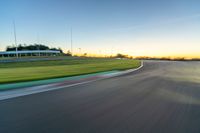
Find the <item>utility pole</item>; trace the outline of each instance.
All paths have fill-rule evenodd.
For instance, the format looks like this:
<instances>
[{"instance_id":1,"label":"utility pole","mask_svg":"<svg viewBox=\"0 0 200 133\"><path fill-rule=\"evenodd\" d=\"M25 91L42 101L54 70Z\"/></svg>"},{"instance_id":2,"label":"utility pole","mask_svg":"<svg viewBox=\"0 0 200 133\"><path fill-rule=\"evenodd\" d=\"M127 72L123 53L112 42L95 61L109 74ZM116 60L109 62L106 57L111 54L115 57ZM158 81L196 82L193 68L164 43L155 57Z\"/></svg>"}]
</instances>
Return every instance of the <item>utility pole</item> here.
<instances>
[{"instance_id":1,"label":"utility pole","mask_svg":"<svg viewBox=\"0 0 200 133\"><path fill-rule=\"evenodd\" d=\"M38 33L37 35L37 40L39 53L38 52L40 58L40 37Z\"/></svg>"},{"instance_id":2,"label":"utility pole","mask_svg":"<svg viewBox=\"0 0 200 133\"><path fill-rule=\"evenodd\" d=\"M71 53L73 56L73 42L72 31L72 27L71 29Z\"/></svg>"},{"instance_id":3,"label":"utility pole","mask_svg":"<svg viewBox=\"0 0 200 133\"><path fill-rule=\"evenodd\" d=\"M68 38L67 33L66 31L65 35L66 43L66 53L68 53L68 41L67 36Z\"/></svg>"},{"instance_id":4,"label":"utility pole","mask_svg":"<svg viewBox=\"0 0 200 133\"><path fill-rule=\"evenodd\" d=\"M16 32L15 21L13 19L14 32L14 37L16 49L15 48L16 52L16 56L18 59L18 52L17 39Z\"/></svg>"},{"instance_id":5,"label":"utility pole","mask_svg":"<svg viewBox=\"0 0 200 133\"><path fill-rule=\"evenodd\" d=\"M82 55L81 48L77 48L79 49L79 51L80 57Z\"/></svg>"}]
</instances>

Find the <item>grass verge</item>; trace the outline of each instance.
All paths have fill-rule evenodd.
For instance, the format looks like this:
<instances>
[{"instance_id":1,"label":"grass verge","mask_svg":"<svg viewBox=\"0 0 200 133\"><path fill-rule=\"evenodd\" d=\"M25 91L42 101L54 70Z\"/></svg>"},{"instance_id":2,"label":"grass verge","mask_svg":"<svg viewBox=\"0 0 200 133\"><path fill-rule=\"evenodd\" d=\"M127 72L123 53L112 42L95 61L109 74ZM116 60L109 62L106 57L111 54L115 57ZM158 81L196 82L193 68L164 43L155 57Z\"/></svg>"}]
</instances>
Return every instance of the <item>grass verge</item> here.
<instances>
[{"instance_id":1,"label":"grass verge","mask_svg":"<svg viewBox=\"0 0 200 133\"><path fill-rule=\"evenodd\" d=\"M136 68L140 66L140 61L136 60L132 60L126 59L128 60L110 59L105 59L85 58L79 58L75 59L58 60L52 61L44 61L28 62L8 63L1 63L0 66L0 84L11 83L30 81L54 78L65 77L94 73L115 70L123 70L127 69Z\"/></svg>"}]
</instances>

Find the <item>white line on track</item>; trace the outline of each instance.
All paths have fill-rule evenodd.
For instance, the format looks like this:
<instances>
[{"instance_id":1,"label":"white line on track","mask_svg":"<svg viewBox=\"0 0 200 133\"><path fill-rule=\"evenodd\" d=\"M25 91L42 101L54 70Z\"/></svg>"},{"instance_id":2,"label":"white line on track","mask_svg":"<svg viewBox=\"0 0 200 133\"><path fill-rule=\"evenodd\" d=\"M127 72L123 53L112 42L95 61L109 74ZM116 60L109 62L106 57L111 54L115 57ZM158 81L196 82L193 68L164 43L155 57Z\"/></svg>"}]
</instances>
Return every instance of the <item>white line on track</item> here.
<instances>
[{"instance_id":1,"label":"white line on track","mask_svg":"<svg viewBox=\"0 0 200 133\"><path fill-rule=\"evenodd\" d=\"M99 79L96 79L82 82L78 83L56 87L52 87L52 84L42 85L38 86L30 87L19 89L11 90L0 92L0 100L5 100L7 99L19 97L33 94L44 92L66 88L80 85L89 83L104 79L118 76L122 75L139 70L140 69L144 66L143 63L143 61L141 61L141 63L140 67L139 67L135 69L126 70L121 72L111 73L113 74L107 74L101 75Z\"/></svg>"}]
</instances>

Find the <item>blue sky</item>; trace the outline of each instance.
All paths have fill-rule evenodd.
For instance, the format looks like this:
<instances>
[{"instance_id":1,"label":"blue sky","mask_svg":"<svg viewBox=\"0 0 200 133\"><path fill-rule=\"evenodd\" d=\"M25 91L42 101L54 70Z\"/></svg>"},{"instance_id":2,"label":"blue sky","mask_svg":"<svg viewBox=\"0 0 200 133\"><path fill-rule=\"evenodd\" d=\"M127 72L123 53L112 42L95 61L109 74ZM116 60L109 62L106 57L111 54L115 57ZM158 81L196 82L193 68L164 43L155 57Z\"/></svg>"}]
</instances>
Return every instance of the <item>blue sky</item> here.
<instances>
[{"instance_id":1,"label":"blue sky","mask_svg":"<svg viewBox=\"0 0 200 133\"><path fill-rule=\"evenodd\" d=\"M188 56L200 53L200 0L0 0L0 50L3 50L7 45L11 45L14 42L12 21L15 20L17 31L17 39L18 43L34 43L39 42L54 47L60 47L66 50L70 48L70 28L73 27L73 32L74 50L78 52L78 48L82 48L82 51L97 54L108 54L120 52L136 56L140 56L144 55L151 56L170 56L181 55Z\"/></svg>"}]
</instances>

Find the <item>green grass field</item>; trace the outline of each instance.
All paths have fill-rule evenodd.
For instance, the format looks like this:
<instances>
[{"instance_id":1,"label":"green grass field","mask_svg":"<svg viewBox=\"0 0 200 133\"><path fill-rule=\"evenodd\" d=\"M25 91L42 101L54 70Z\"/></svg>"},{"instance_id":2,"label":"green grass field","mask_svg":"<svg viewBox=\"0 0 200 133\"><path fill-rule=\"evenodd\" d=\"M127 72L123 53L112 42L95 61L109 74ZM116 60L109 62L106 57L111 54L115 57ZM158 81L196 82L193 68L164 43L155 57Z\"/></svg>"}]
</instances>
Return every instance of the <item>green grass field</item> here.
<instances>
[{"instance_id":1,"label":"green grass field","mask_svg":"<svg viewBox=\"0 0 200 133\"><path fill-rule=\"evenodd\" d=\"M128 60L130 59L122 60L117 59L89 58L68 58L63 60L45 61L26 62L8 63L0 63L0 84L9 83L38 80L45 79L63 77L64 77L87 74L92 73L108 71L115 70L122 70L127 69L136 68L140 66L140 61L136 60Z\"/></svg>"}]
</instances>

